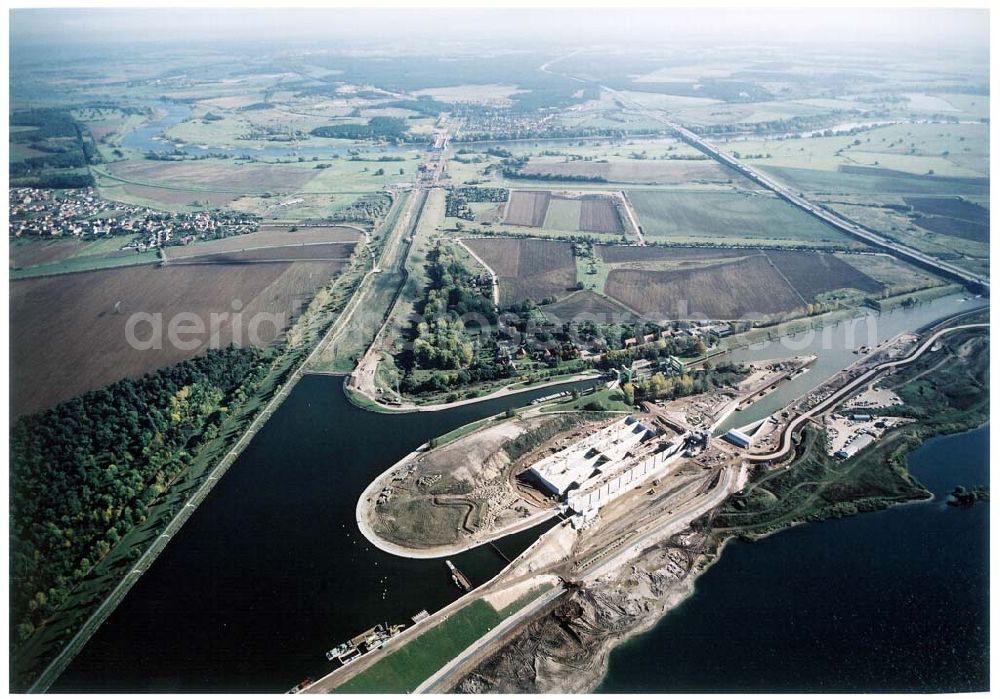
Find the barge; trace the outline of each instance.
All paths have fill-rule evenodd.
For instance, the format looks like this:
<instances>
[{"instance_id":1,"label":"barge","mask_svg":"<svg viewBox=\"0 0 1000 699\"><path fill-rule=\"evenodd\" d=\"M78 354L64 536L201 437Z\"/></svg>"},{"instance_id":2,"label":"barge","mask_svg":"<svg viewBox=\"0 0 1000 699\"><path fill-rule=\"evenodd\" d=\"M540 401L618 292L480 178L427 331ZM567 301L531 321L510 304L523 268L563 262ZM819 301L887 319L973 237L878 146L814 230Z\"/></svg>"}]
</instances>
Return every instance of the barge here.
<instances>
[{"instance_id":1,"label":"barge","mask_svg":"<svg viewBox=\"0 0 1000 699\"><path fill-rule=\"evenodd\" d=\"M391 625L383 624L378 624L373 627L342 643L326 652L327 659L331 661L338 660L343 667L357 660L365 655L386 645L405 628L404 624Z\"/></svg>"}]
</instances>

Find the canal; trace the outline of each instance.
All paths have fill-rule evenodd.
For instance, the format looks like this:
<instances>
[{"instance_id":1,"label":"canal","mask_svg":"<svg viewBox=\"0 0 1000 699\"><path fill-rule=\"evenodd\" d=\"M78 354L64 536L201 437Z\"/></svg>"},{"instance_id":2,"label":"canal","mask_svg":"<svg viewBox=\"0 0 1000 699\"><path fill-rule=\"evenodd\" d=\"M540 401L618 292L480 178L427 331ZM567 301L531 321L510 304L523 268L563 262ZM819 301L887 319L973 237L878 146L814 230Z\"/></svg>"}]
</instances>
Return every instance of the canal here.
<instances>
[{"instance_id":1,"label":"canal","mask_svg":"<svg viewBox=\"0 0 1000 699\"><path fill-rule=\"evenodd\" d=\"M307 676L318 678L336 667L323 657L326 650L379 622L402 623L424 608L432 612L459 598L443 560L407 560L376 550L361 536L354 519L357 497L376 475L432 437L552 392L550 387L438 412L383 414L357 408L344 397L341 377L307 376L302 380L177 535L54 685L54 692L283 692ZM489 545L451 558L476 586L493 577L507 562ZM528 546L550 523L496 542L511 559Z\"/></svg>"},{"instance_id":2,"label":"canal","mask_svg":"<svg viewBox=\"0 0 1000 699\"><path fill-rule=\"evenodd\" d=\"M433 613L458 597L442 560L420 561L398 558L372 548L358 532L354 518L357 497L377 474L433 436L552 392L548 388L437 412L383 414L361 410L345 399L339 377L309 376L302 380L170 544L55 684L52 691L137 692L266 692L283 691L307 676L317 678L334 668L322 655L329 648L378 622L400 623L424 608ZM805 347L777 342L732 353L735 361L812 353L822 356L812 370L765 397L763 417L857 358L842 337L825 344L821 336ZM877 317L878 338L882 339L986 302L954 296ZM491 547L480 547L452 559L478 585L500 571L505 562ZM527 547L546 525L499 541L499 546L510 557ZM742 423L752 421L755 407L737 414ZM870 344L864 332L854 334L857 344ZM749 590L757 590L758 582L744 580ZM851 564L859 568L866 559L860 556Z\"/></svg>"},{"instance_id":3,"label":"canal","mask_svg":"<svg viewBox=\"0 0 1000 699\"><path fill-rule=\"evenodd\" d=\"M816 355L817 359L807 372L781 384L770 393L744 410L732 414L715 430L718 435L732 428L744 426L766 417L823 383L839 371L862 357L854 352L863 345L872 346L906 331L913 331L947 316L988 306L988 299L970 297L966 294L954 294L907 308L899 308L882 313L867 309L859 316L817 330L799 333L795 336L768 341L730 352L721 361L743 362L785 358L796 355Z\"/></svg>"}]
</instances>

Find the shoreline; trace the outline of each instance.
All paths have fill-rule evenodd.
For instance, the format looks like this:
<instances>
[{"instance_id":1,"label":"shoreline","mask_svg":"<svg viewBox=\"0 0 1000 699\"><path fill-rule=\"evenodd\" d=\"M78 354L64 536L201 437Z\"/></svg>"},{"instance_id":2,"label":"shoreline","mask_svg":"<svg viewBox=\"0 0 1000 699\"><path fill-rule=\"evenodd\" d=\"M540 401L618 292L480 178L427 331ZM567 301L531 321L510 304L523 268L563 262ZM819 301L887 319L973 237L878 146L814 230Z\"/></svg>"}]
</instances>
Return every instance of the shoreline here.
<instances>
[{"instance_id":1,"label":"shoreline","mask_svg":"<svg viewBox=\"0 0 1000 699\"><path fill-rule=\"evenodd\" d=\"M741 538L741 534L727 533L722 536L713 552L700 554L701 566L697 558L686 577L674 588L672 598L660 613L614 637L609 637L603 642L595 655L600 655L600 672L591 677L582 687L566 690L570 692L593 693L604 682L610 667L610 656L612 651L637 637L649 632L695 593L698 579L721 559L727 546L732 540ZM871 512L887 511L897 508L920 505L929 505L939 499L937 495L920 484L928 494L924 497L902 501L888 502L886 507ZM808 524L820 525L835 518L829 517L817 522L797 521L748 540L747 543L755 544L783 532ZM977 425L952 432L938 432L927 436L907 454L918 449L934 439L968 433L990 423L988 414L984 421ZM871 513L866 511L855 513L852 517Z\"/></svg>"},{"instance_id":2,"label":"shoreline","mask_svg":"<svg viewBox=\"0 0 1000 699\"><path fill-rule=\"evenodd\" d=\"M555 378L551 381L545 381L517 388L510 388L525 383L521 381L501 387L490 393L472 398L461 399L457 401L424 405L415 404L396 406L379 403L366 394L348 385L348 381L343 382L342 389L350 402L356 407L373 412L392 414L396 413L401 414L419 412L435 412L505 397L531 391L575 382L600 379L602 374L595 370ZM325 372L325 375L341 375L349 378L353 373Z\"/></svg>"},{"instance_id":3,"label":"shoreline","mask_svg":"<svg viewBox=\"0 0 1000 699\"><path fill-rule=\"evenodd\" d=\"M693 595L696 589L698 579L720 560L727 545L737 535L728 535L718 543L718 548L711 554L700 554L704 559L702 567L696 571L697 559L691 570L668 595L669 601L659 614L648 617L646 621L624 632L620 636L608 639L599 650L601 656L600 673L590 680L580 692L593 694L606 678L609 670L611 653L619 647L634 639L651 631L673 611L679 607Z\"/></svg>"}]
</instances>

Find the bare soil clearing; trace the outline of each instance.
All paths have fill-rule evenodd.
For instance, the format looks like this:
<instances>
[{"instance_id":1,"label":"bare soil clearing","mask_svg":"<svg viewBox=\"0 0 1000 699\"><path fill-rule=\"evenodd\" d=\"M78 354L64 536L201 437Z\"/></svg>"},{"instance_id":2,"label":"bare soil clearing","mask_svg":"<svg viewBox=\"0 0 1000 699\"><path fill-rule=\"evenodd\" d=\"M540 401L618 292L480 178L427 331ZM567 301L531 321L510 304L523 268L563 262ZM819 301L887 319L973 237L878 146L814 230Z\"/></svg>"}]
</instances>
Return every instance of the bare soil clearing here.
<instances>
[{"instance_id":1,"label":"bare soil clearing","mask_svg":"<svg viewBox=\"0 0 1000 699\"><path fill-rule=\"evenodd\" d=\"M883 285L838 258L825 252L731 251L743 256L730 262L722 258L716 263L694 269L652 270L617 268L609 273L605 291L609 296L653 319L702 318L719 319L738 319L792 312L814 301L818 294L846 288L872 293L880 292Z\"/></svg>"},{"instance_id":2,"label":"bare soil clearing","mask_svg":"<svg viewBox=\"0 0 1000 699\"><path fill-rule=\"evenodd\" d=\"M580 217L579 230L593 232L620 234L624 232L623 224L618 211L610 198L602 196L585 196L582 201L582 208Z\"/></svg>"},{"instance_id":3,"label":"bare soil clearing","mask_svg":"<svg viewBox=\"0 0 1000 699\"><path fill-rule=\"evenodd\" d=\"M591 321L597 323L605 323L614 322L629 323L634 321L636 317L632 311L590 290L580 290L557 302L543 307L544 314L554 322L559 323Z\"/></svg>"}]
</instances>

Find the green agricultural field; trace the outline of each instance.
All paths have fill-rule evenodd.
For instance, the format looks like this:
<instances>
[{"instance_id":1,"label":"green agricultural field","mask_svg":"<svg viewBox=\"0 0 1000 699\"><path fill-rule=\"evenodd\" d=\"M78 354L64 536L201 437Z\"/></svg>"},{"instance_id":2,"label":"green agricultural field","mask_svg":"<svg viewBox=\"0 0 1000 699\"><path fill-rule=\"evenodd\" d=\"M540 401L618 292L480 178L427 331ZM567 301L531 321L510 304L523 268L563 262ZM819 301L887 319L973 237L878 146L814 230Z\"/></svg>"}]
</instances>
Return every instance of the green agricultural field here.
<instances>
[{"instance_id":1,"label":"green agricultural field","mask_svg":"<svg viewBox=\"0 0 1000 699\"><path fill-rule=\"evenodd\" d=\"M673 159L665 156L660 159L644 158L605 158L587 161L550 158L533 159L520 171L523 176L536 175L540 178L568 178L580 177L599 178L599 182L593 183L572 181L574 187L579 184L589 188L602 183L605 189L615 184L624 184L636 186L654 185L682 187L686 189L697 187L708 189L731 189L751 184L717 162L706 159ZM507 178L512 184L532 181L519 178L514 180ZM539 184L548 180L538 179Z\"/></svg>"},{"instance_id":2,"label":"green agricultural field","mask_svg":"<svg viewBox=\"0 0 1000 699\"><path fill-rule=\"evenodd\" d=\"M411 179L416 170L415 161L391 162L366 161L339 158L320 162L250 162L226 160L172 161L128 160L92 168L102 194L108 199L179 212L230 206L270 218L294 220L327 216L354 200L360 195L377 191L387 186ZM294 202L288 206L277 206L288 201Z\"/></svg>"},{"instance_id":3,"label":"green agricultural field","mask_svg":"<svg viewBox=\"0 0 1000 699\"><path fill-rule=\"evenodd\" d=\"M915 156L927 158L940 158L943 162L951 162L956 171L948 172L943 168L934 174L988 177L989 153L989 124L900 124L877 129L857 136L858 144L849 146L845 153L852 157L855 153L869 153L878 155ZM894 168L889 162L883 160L879 165L883 167Z\"/></svg>"},{"instance_id":4,"label":"green agricultural field","mask_svg":"<svg viewBox=\"0 0 1000 699\"><path fill-rule=\"evenodd\" d=\"M81 254L61 260L10 270L10 279L22 279L30 277L65 274L70 273L156 263L160 260L157 250L149 250L141 253L131 252L112 254Z\"/></svg>"},{"instance_id":5,"label":"green agricultural field","mask_svg":"<svg viewBox=\"0 0 1000 699\"><path fill-rule=\"evenodd\" d=\"M810 194L857 194L877 196L888 195L965 195L983 196L989 193L989 178L952 178L940 176L913 175L887 169L870 168L866 171L836 172L801 168L775 167L768 165L759 165L760 169L799 192Z\"/></svg>"},{"instance_id":6,"label":"green agricultural field","mask_svg":"<svg viewBox=\"0 0 1000 699\"><path fill-rule=\"evenodd\" d=\"M311 194L298 192L287 198L277 198L270 196L242 196L232 201L227 207L236 210L256 214L267 220L295 222L328 218L357 200L361 194L354 192Z\"/></svg>"},{"instance_id":7,"label":"green agricultural field","mask_svg":"<svg viewBox=\"0 0 1000 699\"><path fill-rule=\"evenodd\" d=\"M581 205L582 201L578 199L566 199L558 197L553 197L549 201L543 227L549 229L568 231L577 231L580 226Z\"/></svg>"},{"instance_id":8,"label":"green agricultural field","mask_svg":"<svg viewBox=\"0 0 1000 699\"><path fill-rule=\"evenodd\" d=\"M750 139L720 144L731 153L756 165L763 165L773 168L796 168L836 172L843 166L879 167L919 175L932 174L949 177L983 177L987 175L989 158L988 126L983 124L902 124L876 128L853 135L848 135L776 140Z\"/></svg>"},{"instance_id":9,"label":"green agricultural field","mask_svg":"<svg viewBox=\"0 0 1000 699\"><path fill-rule=\"evenodd\" d=\"M674 117L684 123L694 125L730 124L735 122L749 124L782 120L797 117L808 117L826 114L831 111L827 106L790 101L768 101L764 102L713 104L685 108L674 111Z\"/></svg>"},{"instance_id":10,"label":"green agricultural field","mask_svg":"<svg viewBox=\"0 0 1000 699\"><path fill-rule=\"evenodd\" d=\"M229 148L245 148L255 146L259 144L250 140L251 124L246 118L231 114L224 114L219 110L207 112L220 118L216 120L206 120L196 117L182 122L165 131L164 136L171 142L188 144L189 150L196 151L198 146Z\"/></svg>"},{"instance_id":11,"label":"green agricultural field","mask_svg":"<svg viewBox=\"0 0 1000 699\"><path fill-rule=\"evenodd\" d=\"M688 192L649 190L629 190L628 194L646 238L674 243L708 243L720 245L750 245L759 244L812 245L818 247L864 247L857 242L772 195L725 192Z\"/></svg>"}]
</instances>

